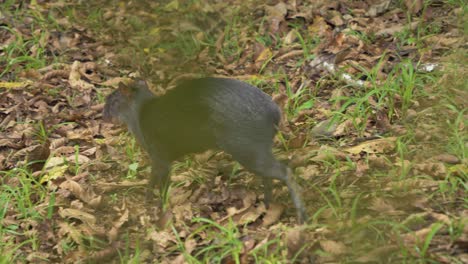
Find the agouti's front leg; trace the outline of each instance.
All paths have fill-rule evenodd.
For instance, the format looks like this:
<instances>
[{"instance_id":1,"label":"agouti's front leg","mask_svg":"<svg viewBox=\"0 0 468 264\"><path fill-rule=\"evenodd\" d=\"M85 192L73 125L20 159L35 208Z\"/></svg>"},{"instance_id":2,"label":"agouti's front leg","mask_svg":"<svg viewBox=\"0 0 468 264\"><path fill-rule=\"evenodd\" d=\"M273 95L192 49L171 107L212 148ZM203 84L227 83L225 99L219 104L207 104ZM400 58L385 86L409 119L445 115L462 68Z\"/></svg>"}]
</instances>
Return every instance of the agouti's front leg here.
<instances>
[{"instance_id":1,"label":"agouti's front leg","mask_svg":"<svg viewBox=\"0 0 468 264\"><path fill-rule=\"evenodd\" d=\"M161 205L163 205L166 197L167 189L163 192L161 190L162 190L162 186L167 186L169 181L169 177L170 165L169 163L159 162L155 162L153 159L152 163L151 174L146 193L146 201L147 203L153 199L154 195L154 188L156 184L159 186L161 193L160 191L161 199Z\"/></svg>"},{"instance_id":2,"label":"agouti's front leg","mask_svg":"<svg viewBox=\"0 0 468 264\"><path fill-rule=\"evenodd\" d=\"M270 204L272 196L272 179L268 177L263 177L264 191L264 204L266 209L269 209Z\"/></svg>"}]
</instances>

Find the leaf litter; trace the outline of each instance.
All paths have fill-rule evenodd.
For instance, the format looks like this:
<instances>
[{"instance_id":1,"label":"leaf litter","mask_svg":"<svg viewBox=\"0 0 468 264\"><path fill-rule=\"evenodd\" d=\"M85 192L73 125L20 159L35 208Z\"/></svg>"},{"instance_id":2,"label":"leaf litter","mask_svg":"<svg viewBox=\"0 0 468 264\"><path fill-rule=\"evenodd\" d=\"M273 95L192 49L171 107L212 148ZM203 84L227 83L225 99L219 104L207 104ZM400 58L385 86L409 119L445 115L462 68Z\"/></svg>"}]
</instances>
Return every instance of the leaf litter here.
<instances>
[{"instance_id":1,"label":"leaf litter","mask_svg":"<svg viewBox=\"0 0 468 264\"><path fill-rule=\"evenodd\" d=\"M254 262L253 252L275 252L289 260L320 263L341 261L344 257L361 263L401 260L403 252L414 258L427 258L443 263L466 260L466 235L451 234L449 229L457 225L466 234L466 210L461 210L466 189L456 189L449 198L436 191L466 177L467 160L463 153L449 152L438 143L450 142L438 114L424 94L436 91L437 84L426 83L413 92L410 102L400 94L390 92L384 96L368 91L387 85L386 79L395 79L397 64L407 61L427 74L440 67L449 67L442 55L450 49L463 47L463 36L451 17L462 12L446 4L439 6L438 2L404 1L399 5L391 1L338 1L326 3L309 3L305 1L268 1L264 3L201 1L188 4L175 0L162 3L120 3L118 9L97 1L93 6L102 5L103 28L93 28L79 11L90 6L66 2L32 1L21 6L14 4L1 13L0 54L12 56L0 63L0 165L3 186L20 189L25 178L49 194L43 197L33 192L26 195L41 218L26 217L13 203L6 203L2 227L17 226L16 232L2 233L3 241L24 240L38 234L38 248L26 243L19 247L18 255L30 262L48 261L62 263L118 261L120 252L139 249L141 262L186 263L189 255L202 259L213 257L203 250L223 242L218 225L238 232L235 238L241 242L240 263ZM277 140L278 155L295 169L310 215L317 213L307 226L296 226L286 189L276 185L273 204L265 208L257 179L237 166L222 152L179 162L174 170L168 213L162 214L158 202L144 203L144 190L149 172L147 159L130 137L121 134L122 129L102 122L103 98L122 82L130 82L131 78L146 77L155 93L162 93L180 80L206 74L249 80L271 94L283 109L282 138ZM43 56L42 66L12 60L22 55L12 49L23 40L32 40L24 48L24 53L32 57ZM58 27L48 26L33 30L34 12L40 16L55 16ZM422 24L434 31L417 42L411 34L420 29ZM209 45L179 46L166 43L187 43L186 35ZM64 8L71 8L78 19L59 17ZM466 134L466 124L460 121L453 130ZM10 12L17 8L24 17L21 24ZM407 129L414 129L415 139L403 146L401 141L412 136ZM14 173L20 168L27 168L32 173L26 176ZM388 221L386 226L374 226L373 219ZM232 256L225 256L222 263L236 263ZM212 219L210 224L197 223L196 218ZM404 147L409 148L409 154L401 154ZM466 101L456 105L466 109ZM452 121L454 112L446 111ZM3 250L14 248L5 243Z\"/></svg>"}]
</instances>

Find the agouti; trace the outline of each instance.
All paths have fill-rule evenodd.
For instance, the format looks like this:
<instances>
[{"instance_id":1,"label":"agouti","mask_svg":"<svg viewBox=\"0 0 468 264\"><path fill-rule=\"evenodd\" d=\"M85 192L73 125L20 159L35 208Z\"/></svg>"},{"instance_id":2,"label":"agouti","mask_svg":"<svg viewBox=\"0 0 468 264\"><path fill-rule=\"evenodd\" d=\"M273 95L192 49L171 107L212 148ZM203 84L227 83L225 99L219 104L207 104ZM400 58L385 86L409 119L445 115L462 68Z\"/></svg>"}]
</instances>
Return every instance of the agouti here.
<instances>
[{"instance_id":1,"label":"agouti","mask_svg":"<svg viewBox=\"0 0 468 264\"><path fill-rule=\"evenodd\" d=\"M290 169L275 159L272 153L273 139L277 131L277 127L281 116L279 107L275 104L269 96L256 87L237 80L221 78L204 78L186 81L159 97L153 95L144 81L137 81L131 85L120 84L118 89L107 97L103 113L103 117L105 121L124 123L151 157L152 169L148 189L150 196L155 185L159 185L161 197L165 197L170 182L169 173L171 162L187 154L201 152L210 149L220 149L229 154L248 170L262 177L264 185L264 202L267 208L271 199L272 187L272 179L277 179L286 183L293 201L296 208L299 223L306 219L305 210L297 189L297 185L291 176Z\"/></svg>"}]
</instances>

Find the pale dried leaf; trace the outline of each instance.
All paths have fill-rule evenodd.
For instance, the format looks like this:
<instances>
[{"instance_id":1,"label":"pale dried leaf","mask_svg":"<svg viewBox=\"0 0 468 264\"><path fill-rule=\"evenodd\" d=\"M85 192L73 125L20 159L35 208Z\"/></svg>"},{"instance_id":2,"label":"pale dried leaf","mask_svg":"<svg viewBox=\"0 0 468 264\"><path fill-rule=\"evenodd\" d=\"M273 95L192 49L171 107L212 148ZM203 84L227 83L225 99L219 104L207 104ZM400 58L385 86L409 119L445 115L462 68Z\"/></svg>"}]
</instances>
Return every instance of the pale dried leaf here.
<instances>
[{"instance_id":1,"label":"pale dried leaf","mask_svg":"<svg viewBox=\"0 0 468 264\"><path fill-rule=\"evenodd\" d=\"M344 243L331 240L322 240L324 241L320 241L320 245L324 251L333 255L342 255L346 253L348 251L347 248Z\"/></svg>"},{"instance_id":2,"label":"pale dried leaf","mask_svg":"<svg viewBox=\"0 0 468 264\"><path fill-rule=\"evenodd\" d=\"M346 150L344 151L354 154L358 154L362 152L369 153L387 153L392 151L395 147L395 142L397 138L395 137L387 137L389 138L385 138L368 141L360 144L359 145L343 149Z\"/></svg>"}]
</instances>

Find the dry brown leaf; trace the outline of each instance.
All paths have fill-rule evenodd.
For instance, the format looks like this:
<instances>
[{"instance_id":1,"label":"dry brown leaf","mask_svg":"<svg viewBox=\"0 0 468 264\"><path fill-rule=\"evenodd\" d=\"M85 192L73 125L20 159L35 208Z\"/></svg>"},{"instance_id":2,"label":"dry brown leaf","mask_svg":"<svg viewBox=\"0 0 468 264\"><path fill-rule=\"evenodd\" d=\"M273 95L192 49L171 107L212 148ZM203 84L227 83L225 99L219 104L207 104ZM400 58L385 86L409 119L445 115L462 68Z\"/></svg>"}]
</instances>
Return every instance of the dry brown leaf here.
<instances>
[{"instance_id":1,"label":"dry brown leaf","mask_svg":"<svg viewBox=\"0 0 468 264\"><path fill-rule=\"evenodd\" d=\"M79 154L77 155L71 155L66 158L66 162L67 161L71 163L76 164L74 163L81 165L86 164L90 162L90 158L89 158L86 156Z\"/></svg>"},{"instance_id":2,"label":"dry brown leaf","mask_svg":"<svg viewBox=\"0 0 468 264\"><path fill-rule=\"evenodd\" d=\"M373 155L372 154L368 156L368 162L370 167L373 168L384 169L388 168L392 166L391 162L384 157Z\"/></svg>"},{"instance_id":3,"label":"dry brown leaf","mask_svg":"<svg viewBox=\"0 0 468 264\"><path fill-rule=\"evenodd\" d=\"M423 173L428 175L436 179L444 179L448 176L447 171L447 170L444 164L440 162L424 162L426 163L422 163L413 165L413 169L414 169L416 173Z\"/></svg>"},{"instance_id":4,"label":"dry brown leaf","mask_svg":"<svg viewBox=\"0 0 468 264\"><path fill-rule=\"evenodd\" d=\"M191 254L194 249L195 249L197 245L197 241L194 239L188 239L184 242L184 246L185 254L183 254L181 254L174 259L171 263L176 264L181 264L190 263L185 259L185 255L186 254Z\"/></svg>"},{"instance_id":5,"label":"dry brown leaf","mask_svg":"<svg viewBox=\"0 0 468 264\"><path fill-rule=\"evenodd\" d=\"M272 57L273 53L272 52L269 48L264 48L260 53L256 59L255 60L256 65L259 67L260 67L262 63L263 63Z\"/></svg>"},{"instance_id":6,"label":"dry brown leaf","mask_svg":"<svg viewBox=\"0 0 468 264\"><path fill-rule=\"evenodd\" d=\"M126 207L125 209L119 218L113 224L111 229L108 233L108 240L111 242L116 241L116 240L118 237L119 230L122 225L127 222L128 222L129 212L129 211Z\"/></svg>"},{"instance_id":7,"label":"dry brown leaf","mask_svg":"<svg viewBox=\"0 0 468 264\"><path fill-rule=\"evenodd\" d=\"M250 191L249 191L245 193L244 189L239 190L241 195L240 195L234 190L232 195L235 197L242 197L243 207L238 209L235 207L230 207L226 209L227 213L228 213L227 216L221 219L220 222L225 221L230 217L233 217L234 215L241 214L246 211L250 209L255 203L257 197L255 193Z\"/></svg>"},{"instance_id":8,"label":"dry brown leaf","mask_svg":"<svg viewBox=\"0 0 468 264\"><path fill-rule=\"evenodd\" d=\"M82 129L78 130L71 130L66 132L66 137L70 140L91 140L93 137L93 133L91 130L87 129Z\"/></svg>"},{"instance_id":9,"label":"dry brown leaf","mask_svg":"<svg viewBox=\"0 0 468 264\"><path fill-rule=\"evenodd\" d=\"M172 220L174 215L173 214L171 210L166 210L164 213L162 210L158 216L159 218L157 222L156 226L161 229L165 229L166 228L168 223Z\"/></svg>"},{"instance_id":10,"label":"dry brown leaf","mask_svg":"<svg viewBox=\"0 0 468 264\"><path fill-rule=\"evenodd\" d=\"M425 228L418 230L417 231L408 233L403 235L403 240L406 246L411 247L415 244L423 243L426 239L428 235L435 228L433 227L439 223L434 223L429 226Z\"/></svg>"},{"instance_id":11,"label":"dry brown leaf","mask_svg":"<svg viewBox=\"0 0 468 264\"><path fill-rule=\"evenodd\" d=\"M355 260L359 263L380 263L385 262L386 259L388 259L388 256L393 253L398 251L400 249L399 246L393 245L389 245L387 246L383 246L373 249Z\"/></svg>"},{"instance_id":12,"label":"dry brown leaf","mask_svg":"<svg viewBox=\"0 0 468 264\"><path fill-rule=\"evenodd\" d=\"M334 131L332 133L333 136L336 137L343 136L348 134L352 131L354 130L354 124L352 120L345 120L345 121L338 125Z\"/></svg>"},{"instance_id":13,"label":"dry brown leaf","mask_svg":"<svg viewBox=\"0 0 468 264\"><path fill-rule=\"evenodd\" d=\"M458 164L460 163L460 159L459 159L455 156L450 154L444 153L446 154L441 154L431 158L434 160L435 160L450 164Z\"/></svg>"},{"instance_id":14,"label":"dry brown leaf","mask_svg":"<svg viewBox=\"0 0 468 264\"><path fill-rule=\"evenodd\" d=\"M370 168L368 162L364 161L366 160L358 159L355 164L356 168L356 176L360 177L364 175L369 169Z\"/></svg>"},{"instance_id":15,"label":"dry brown leaf","mask_svg":"<svg viewBox=\"0 0 468 264\"><path fill-rule=\"evenodd\" d=\"M70 71L68 70L52 70L43 75L42 80L43 81L48 81L55 78L66 79L69 77L70 73Z\"/></svg>"},{"instance_id":16,"label":"dry brown leaf","mask_svg":"<svg viewBox=\"0 0 468 264\"><path fill-rule=\"evenodd\" d=\"M304 133L297 133L293 138L288 141L288 146L293 149L298 148L300 148L304 146L307 140L307 135Z\"/></svg>"},{"instance_id":17,"label":"dry brown leaf","mask_svg":"<svg viewBox=\"0 0 468 264\"><path fill-rule=\"evenodd\" d=\"M369 9L367 12L367 14L371 17L375 17L387 11L390 5L391 1L392 0L383 0L369 7Z\"/></svg>"},{"instance_id":18,"label":"dry brown leaf","mask_svg":"<svg viewBox=\"0 0 468 264\"><path fill-rule=\"evenodd\" d=\"M323 36L327 34L330 29L330 27L327 23L323 17L319 16L315 16L313 20L313 24L309 26L308 25L308 30L311 36Z\"/></svg>"},{"instance_id":19,"label":"dry brown leaf","mask_svg":"<svg viewBox=\"0 0 468 264\"><path fill-rule=\"evenodd\" d=\"M129 181L125 180L121 182L116 183L110 182L100 182L96 184L96 188L97 188L105 192L112 191L118 189L134 187L143 186L147 186L148 184L148 180L144 179L146 180L136 181Z\"/></svg>"},{"instance_id":20,"label":"dry brown leaf","mask_svg":"<svg viewBox=\"0 0 468 264\"><path fill-rule=\"evenodd\" d=\"M379 213L390 215L399 215L403 213L402 211L397 210L389 203L383 199L381 198L375 198L374 200L373 198L372 204L373 205L369 206L369 209L373 210Z\"/></svg>"},{"instance_id":21,"label":"dry brown leaf","mask_svg":"<svg viewBox=\"0 0 468 264\"><path fill-rule=\"evenodd\" d=\"M194 215L192 204L188 203L184 203L186 204L181 204L177 206L175 206L172 210L172 212L176 222L185 222L190 221L193 219Z\"/></svg>"},{"instance_id":22,"label":"dry brown leaf","mask_svg":"<svg viewBox=\"0 0 468 264\"><path fill-rule=\"evenodd\" d=\"M334 123L333 122L332 124L330 119L319 122L311 131L311 133L314 137L321 138L327 138L333 136L337 128L338 124Z\"/></svg>"},{"instance_id":23,"label":"dry brown leaf","mask_svg":"<svg viewBox=\"0 0 468 264\"><path fill-rule=\"evenodd\" d=\"M175 237L172 232L164 231L153 231L148 234L147 239L151 240L156 243L159 247L161 252L165 252L165 249L169 247L169 246L177 243L177 239Z\"/></svg>"},{"instance_id":24,"label":"dry brown leaf","mask_svg":"<svg viewBox=\"0 0 468 264\"><path fill-rule=\"evenodd\" d=\"M272 34L277 33L280 29L280 23L284 21L287 13L287 7L285 3L284 2L280 2L274 6L265 6L265 9L268 16L269 26L269 30Z\"/></svg>"},{"instance_id":25,"label":"dry brown leaf","mask_svg":"<svg viewBox=\"0 0 468 264\"><path fill-rule=\"evenodd\" d=\"M26 256L26 260L30 263L41 263L41 260L48 259L49 259L50 255L50 253L40 252L36 252L38 251L30 253Z\"/></svg>"},{"instance_id":26,"label":"dry brown leaf","mask_svg":"<svg viewBox=\"0 0 468 264\"><path fill-rule=\"evenodd\" d=\"M284 42L286 45L290 45L291 44L297 40L297 34L298 34L296 30L295 29L291 29L293 30L290 30L284 38Z\"/></svg>"},{"instance_id":27,"label":"dry brown leaf","mask_svg":"<svg viewBox=\"0 0 468 264\"><path fill-rule=\"evenodd\" d=\"M75 243L79 244L79 245L83 243L82 237L81 234L77 228L72 225L68 224L70 223L62 222L61 221L59 222L58 223L59 228L58 233L59 237L64 237L62 236L68 235Z\"/></svg>"},{"instance_id":28,"label":"dry brown leaf","mask_svg":"<svg viewBox=\"0 0 468 264\"><path fill-rule=\"evenodd\" d=\"M439 187L439 181L423 179L403 179L405 180L396 181L388 183L387 185L390 190L395 188L400 189L435 189Z\"/></svg>"},{"instance_id":29,"label":"dry brown leaf","mask_svg":"<svg viewBox=\"0 0 468 264\"><path fill-rule=\"evenodd\" d=\"M261 206L257 208L255 207L250 207L248 210L241 213L233 217L234 222L238 225L244 226L245 225L256 221L264 213L265 209L263 206Z\"/></svg>"},{"instance_id":30,"label":"dry brown leaf","mask_svg":"<svg viewBox=\"0 0 468 264\"><path fill-rule=\"evenodd\" d=\"M338 160L345 161L349 156L349 155L334 148L326 146L321 146L317 156L309 160L317 162L329 161Z\"/></svg>"},{"instance_id":31,"label":"dry brown leaf","mask_svg":"<svg viewBox=\"0 0 468 264\"><path fill-rule=\"evenodd\" d=\"M319 166L315 165L308 165L308 166L304 168L303 167L296 169L298 170L297 173L302 179L309 181L313 179L314 177L319 176L320 176L322 172L320 171Z\"/></svg>"},{"instance_id":32,"label":"dry brown leaf","mask_svg":"<svg viewBox=\"0 0 468 264\"><path fill-rule=\"evenodd\" d=\"M423 6L423 0L404 0L405 4L409 12L413 13L411 14L416 14L420 11L422 10Z\"/></svg>"},{"instance_id":33,"label":"dry brown leaf","mask_svg":"<svg viewBox=\"0 0 468 264\"><path fill-rule=\"evenodd\" d=\"M99 83L99 85L104 86L108 86L116 88L118 87L119 83L122 83L126 85L129 85L134 81L130 78L124 77L117 77L110 79L103 82Z\"/></svg>"},{"instance_id":34,"label":"dry brown leaf","mask_svg":"<svg viewBox=\"0 0 468 264\"><path fill-rule=\"evenodd\" d=\"M354 154L358 154L362 152L367 153L387 153L392 151L395 147L395 142L397 138L395 137L387 137L389 138L384 138L380 139L372 140L365 142L353 147L345 148L344 151Z\"/></svg>"},{"instance_id":35,"label":"dry brown leaf","mask_svg":"<svg viewBox=\"0 0 468 264\"><path fill-rule=\"evenodd\" d=\"M463 39L461 38L457 38L446 36L440 36L436 35L438 36L432 36L428 37L425 41L426 41L429 43L440 45L440 46L445 47L454 48L460 44L463 43Z\"/></svg>"},{"instance_id":36,"label":"dry brown leaf","mask_svg":"<svg viewBox=\"0 0 468 264\"><path fill-rule=\"evenodd\" d=\"M331 240L323 240L325 241L320 241L320 245L324 251L330 254L335 255L342 255L346 253L347 253L348 250L344 243Z\"/></svg>"},{"instance_id":37,"label":"dry brown leaf","mask_svg":"<svg viewBox=\"0 0 468 264\"><path fill-rule=\"evenodd\" d=\"M294 256L306 245L305 241L305 237L304 226L298 226L287 230L285 235L286 243L288 250L288 255L290 256Z\"/></svg>"},{"instance_id":38,"label":"dry brown leaf","mask_svg":"<svg viewBox=\"0 0 468 264\"><path fill-rule=\"evenodd\" d=\"M267 227L279 221L280 217L284 210L284 207L280 204L275 203L271 203L269 208L266 212L265 216L263 218L262 226Z\"/></svg>"},{"instance_id":39,"label":"dry brown leaf","mask_svg":"<svg viewBox=\"0 0 468 264\"><path fill-rule=\"evenodd\" d=\"M242 264L246 264L250 263L249 260L250 253L255 246L256 242L252 237L248 236L243 239L243 247L242 249L240 263Z\"/></svg>"},{"instance_id":40,"label":"dry brown leaf","mask_svg":"<svg viewBox=\"0 0 468 264\"><path fill-rule=\"evenodd\" d=\"M108 170L113 166L109 163L107 163L99 161L94 161L83 165L83 169L88 169L88 170L93 172L100 171L104 171Z\"/></svg>"},{"instance_id":41,"label":"dry brown leaf","mask_svg":"<svg viewBox=\"0 0 468 264\"><path fill-rule=\"evenodd\" d=\"M171 190L171 193L169 198L171 206L174 206L182 204L187 202L189 198L192 194L192 190L189 190L181 188L175 188Z\"/></svg>"},{"instance_id":42,"label":"dry brown leaf","mask_svg":"<svg viewBox=\"0 0 468 264\"><path fill-rule=\"evenodd\" d=\"M417 21L410 23L409 26L405 24L400 24L393 26L384 28L379 30L375 33L376 35L377 36L394 35L397 33L401 32L407 28L409 27L412 31L413 30L418 26L419 22Z\"/></svg>"},{"instance_id":43,"label":"dry brown leaf","mask_svg":"<svg viewBox=\"0 0 468 264\"><path fill-rule=\"evenodd\" d=\"M23 89L30 85L34 83L33 81L27 80L28 81L18 82L0 82L0 88L13 89Z\"/></svg>"},{"instance_id":44,"label":"dry brown leaf","mask_svg":"<svg viewBox=\"0 0 468 264\"><path fill-rule=\"evenodd\" d=\"M87 254L84 256L78 257L76 261L80 260L81 261L82 260L88 263L88 262L93 263L105 262L112 257L116 256L119 252L119 243L117 242L118 243L113 243L109 246L105 248L98 251L94 252L91 254Z\"/></svg>"}]
</instances>

